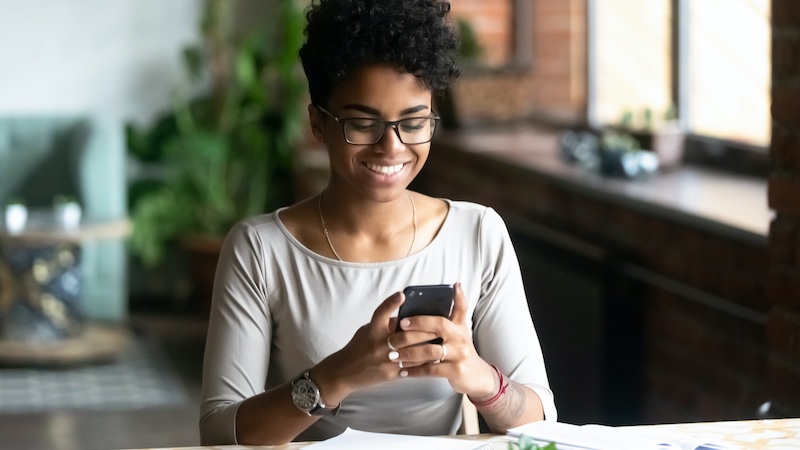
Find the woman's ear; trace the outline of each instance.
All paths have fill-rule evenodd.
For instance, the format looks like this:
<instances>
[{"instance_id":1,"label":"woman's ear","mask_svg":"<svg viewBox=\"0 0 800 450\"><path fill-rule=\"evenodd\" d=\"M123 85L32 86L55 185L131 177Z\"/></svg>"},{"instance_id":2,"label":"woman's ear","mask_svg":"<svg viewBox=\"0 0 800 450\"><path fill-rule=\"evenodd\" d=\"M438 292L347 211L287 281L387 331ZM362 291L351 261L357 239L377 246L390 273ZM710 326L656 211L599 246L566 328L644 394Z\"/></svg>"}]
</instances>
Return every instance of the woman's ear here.
<instances>
[{"instance_id":1,"label":"woman's ear","mask_svg":"<svg viewBox=\"0 0 800 450\"><path fill-rule=\"evenodd\" d=\"M317 107L313 104L309 104L308 107L309 121L313 135L321 143L325 143L325 139L323 129L323 119L322 114Z\"/></svg>"}]
</instances>

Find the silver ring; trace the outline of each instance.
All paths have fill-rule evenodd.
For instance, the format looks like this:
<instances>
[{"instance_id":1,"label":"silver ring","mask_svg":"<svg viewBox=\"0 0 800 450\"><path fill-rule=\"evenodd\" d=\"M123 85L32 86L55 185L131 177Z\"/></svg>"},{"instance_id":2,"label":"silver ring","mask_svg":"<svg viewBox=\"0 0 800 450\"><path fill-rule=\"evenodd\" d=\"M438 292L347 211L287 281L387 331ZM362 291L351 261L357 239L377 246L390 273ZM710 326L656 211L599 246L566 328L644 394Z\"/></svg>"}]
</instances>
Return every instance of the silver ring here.
<instances>
[{"instance_id":1,"label":"silver ring","mask_svg":"<svg viewBox=\"0 0 800 450\"><path fill-rule=\"evenodd\" d=\"M446 355L447 357L447 352L446 347L444 343L441 343L442 353L441 357L433 362L433 364L438 364L445 361Z\"/></svg>"},{"instance_id":2,"label":"silver ring","mask_svg":"<svg viewBox=\"0 0 800 450\"><path fill-rule=\"evenodd\" d=\"M387 337L387 344L388 348L392 351L397 351L398 349L393 346L390 341L390 337Z\"/></svg>"}]
</instances>

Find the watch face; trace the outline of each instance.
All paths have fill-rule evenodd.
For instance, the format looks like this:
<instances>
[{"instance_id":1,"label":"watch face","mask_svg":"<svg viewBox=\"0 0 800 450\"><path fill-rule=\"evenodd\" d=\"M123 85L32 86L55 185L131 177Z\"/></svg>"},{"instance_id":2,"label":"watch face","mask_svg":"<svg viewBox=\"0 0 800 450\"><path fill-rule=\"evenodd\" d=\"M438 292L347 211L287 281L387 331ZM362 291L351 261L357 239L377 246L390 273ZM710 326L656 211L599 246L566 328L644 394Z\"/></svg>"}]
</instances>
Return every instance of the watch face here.
<instances>
[{"instance_id":1,"label":"watch face","mask_svg":"<svg viewBox=\"0 0 800 450\"><path fill-rule=\"evenodd\" d=\"M309 411L318 404L318 396L316 388L311 382L306 379L299 379L294 383L292 391L292 398L296 406L302 410Z\"/></svg>"}]
</instances>

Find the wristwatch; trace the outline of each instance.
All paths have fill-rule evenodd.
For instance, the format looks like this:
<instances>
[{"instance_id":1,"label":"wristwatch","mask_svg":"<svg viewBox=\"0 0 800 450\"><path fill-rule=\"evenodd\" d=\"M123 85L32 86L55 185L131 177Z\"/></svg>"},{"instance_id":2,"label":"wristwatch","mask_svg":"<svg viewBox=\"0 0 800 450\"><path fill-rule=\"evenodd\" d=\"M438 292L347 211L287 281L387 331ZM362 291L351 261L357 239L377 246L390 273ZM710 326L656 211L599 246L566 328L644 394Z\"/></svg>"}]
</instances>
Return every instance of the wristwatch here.
<instances>
[{"instance_id":1,"label":"wristwatch","mask_svg":"<svg viewBox=\"0 0 800 450\"><path fill-rule=\"evenodd\" d=\"M298 377L292 381L292 399L295 405L302 411L308 415L323 415L328 413L337 414L341 403L333 408L326 406L321 396L319 388L311 379L309 375L309 370L307 370Z\"/></svg>"}]
</instances>

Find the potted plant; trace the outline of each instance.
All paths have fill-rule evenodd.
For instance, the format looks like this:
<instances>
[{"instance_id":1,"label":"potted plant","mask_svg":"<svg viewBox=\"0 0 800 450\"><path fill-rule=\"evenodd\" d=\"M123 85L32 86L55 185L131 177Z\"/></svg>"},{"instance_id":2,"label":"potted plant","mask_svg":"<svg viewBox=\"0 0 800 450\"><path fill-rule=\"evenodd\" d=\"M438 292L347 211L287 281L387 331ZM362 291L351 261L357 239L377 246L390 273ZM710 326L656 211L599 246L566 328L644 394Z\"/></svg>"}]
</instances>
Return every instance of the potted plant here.
<instances>
[{"instance_id":1,"label":"potted plant","mask_svg":"<svg viewBox=\"0 0 800 450\"><path fill-rule=\"evenodd\" d=\"M464 18L457 18L456 22L459 38L458 57L461 65L467 67L475 67L483 52L476 32L470 21ZM436 109L441 118L442 127L449 129L455 129L460 127L460 120L457 109L458 97L452 86L436 97Z\"/></svg>"},{"instance_id":2,"label":"potted plant","mask_svg":"<svg viewBox=\"0 0 800 450\"><path fill-rule=\"evenodd\" d=\"M643 147L652 151L656 156L662 169L672 169L679 164L683 156L685 134L679 120L677 118L677 108L672 104L660 117L656 118L651 108L643 108L637 121L632 111L626 111L623 115L621 122L621 128L631 133L641 141Z\"/></svg>"},{"instance_id":3,"label":"potted plant","mask_svg":"<svg viewBox=\"0 0 800 450\"><path fill-rule=\"evenodd\" d=\"M290 201L293 151L302 133L304 88L297 55L302 42L303 15L292 0L279 0L274 18L276 32L272 35L252 32L238 37L233 31L233 18L236 3L229 0L207 0L200 26L203 38L202 45L183 50L183 61L192 82L191 91L196 92L204 82L211 85L202 95L191 97L184 95L149 128L127 127L128 148L133 157L155 171L158 176L142 177L130 186L132 227L131 250L146 267L152 268L160 264L168 250L176 243L191 255L187 258L187 268L197 296L208 302L213 272L223 237L234 224L246 217L271 210Z\"/></svg>"}]
</instances>

